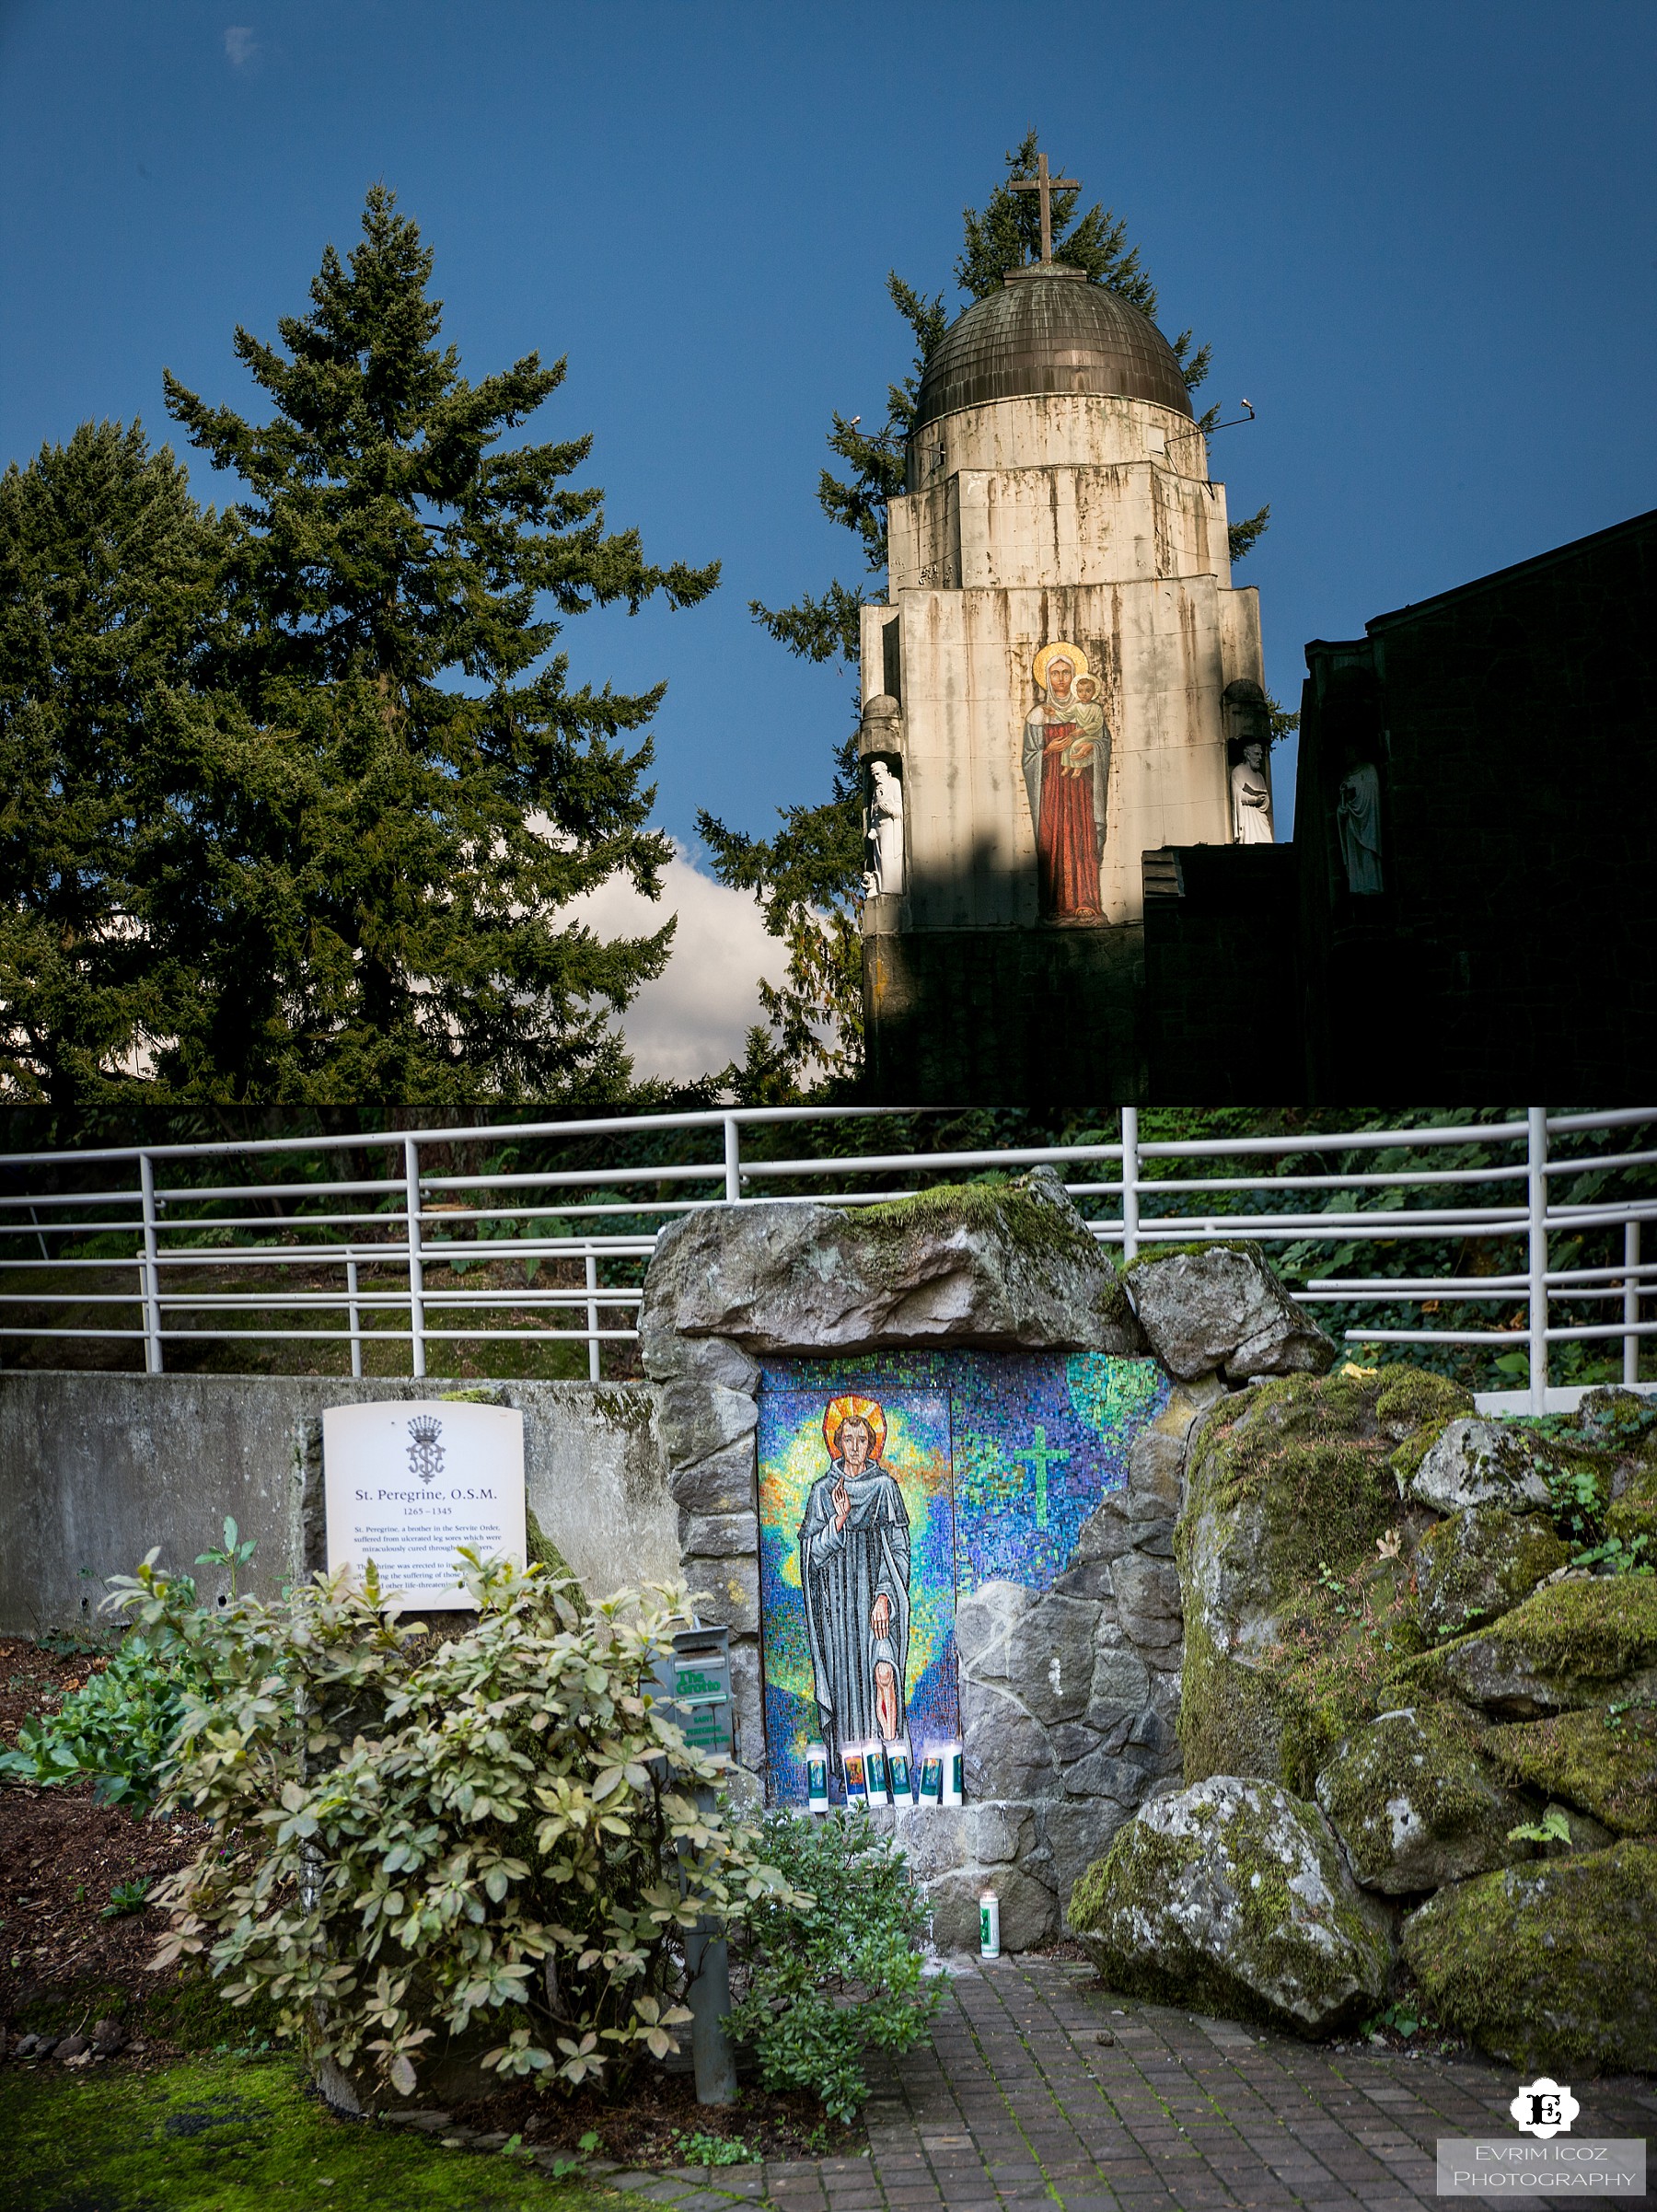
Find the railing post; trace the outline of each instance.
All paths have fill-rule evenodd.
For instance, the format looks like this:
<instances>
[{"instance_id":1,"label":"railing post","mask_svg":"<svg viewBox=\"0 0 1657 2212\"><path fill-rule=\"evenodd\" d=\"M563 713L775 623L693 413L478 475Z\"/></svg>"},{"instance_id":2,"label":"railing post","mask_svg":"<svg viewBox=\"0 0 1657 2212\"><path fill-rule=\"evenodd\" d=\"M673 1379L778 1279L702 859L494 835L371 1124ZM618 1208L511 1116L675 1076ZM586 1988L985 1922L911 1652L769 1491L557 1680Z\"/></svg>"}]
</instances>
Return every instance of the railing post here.
<instances>
[{"instance_id":1,"label":"railing post","mask_svg":"<svg viewBox=\"0 0 1657 2212\"><path fill-rule=\"evenodd\" d=\"M351 1348L351 1370L353 1379L361 1379L363 1372L363 1358L359 1291L359 1270L356 1257L350 1255L346 1263Z\"/></svg>"},{"instance_id":2,"label":"railing post","mask_svg":"<svg viewBox=\"0 0 1657 2212\"><path fill-rule=\"evenodd\" d=\"M147 1152L139 1154L144 1254L140 1269L143 1295L146 1372L154 1374L163 1372L162 1326L158 1281L158 1240L153 1164Z\"/></svg>"},{"instance_id":3,"label":"railing post","mask_svg":"<svg viewBox=\"0 0 1657 2212\"><path fill-rule=\"evenodd\" d=\"M1547 1280L1548 1254L1547 1175L1547 1108L1527 1108L1528 1267L1528 1306L1531 1412L1535 1415L1546 1414L1548 1373L1547 1320L1548 1316Z\"/></svg>"},{"instance_id":4,"label":"railing post","mask_svg":"<svg viewBox=\"0 0 1657 2212\"><path fill-rule=\"evenodd\" d=\"M1623 1290L1623 1318L1628 1332L1623 1338L1623 1379L1626 1385L1632 1387L1639 1382L1640 1338L1636 1331L1640 1316L1640 1279L1637 1271L1640 1262L1640 1224L1637 1219L1625 1223L1625 1264L1628 1271L1625 1277Z\"/></svg>"},{"instance_id":5,"label":"railing post","mask_svg":"<svg viewBox=\"0 0 1657 2212\"><path fill-rule=\"evenodd\" d=\"M1123 1265L1135 1258L1138 1253L1140 1219L1139 1192L1138 1109L1125 1106L1121 1109Z\"/></svg>"},{"instance_id":6,"label":"railing post","mask_svg":"<svg viewBox=\"0 0 1657 2212\"><path fill-rule=\"evenodd\" d=\"M740 1124L734 1115L724 1118L724 1146L725 1198L726 1203L736 1203L741 1198L740 1148Z\"/></svg>"},{"instance_id":7,"label":"railing post","mask_svg":"<svg viewBox=\"0 0 1657 2212\"><path fill-rule=\"evenodd\" d=\"M598 1327L598 1309L596 1295L597 1285L597 1257L589 1245L585 1255L585 1285L587 1292L588 1361L590 1382L597 1383L600 1380L600 1346L597 1332Z\"/></svg>"},{"instance_id":8,"label":"railing post","mask_svg":"<svg viewBox=\"0 0 1657 2212\"><path fill-rule=\"evenodd\" d=\"M412 1370L413 1377L422 1378L426 1374L426 1350L424 1331L423 1268L421 1243L421 1196L419 1175L419 1148L415 1138L406 1137L404 1144L409 1283Z\"/></svg>"}]
</instances>

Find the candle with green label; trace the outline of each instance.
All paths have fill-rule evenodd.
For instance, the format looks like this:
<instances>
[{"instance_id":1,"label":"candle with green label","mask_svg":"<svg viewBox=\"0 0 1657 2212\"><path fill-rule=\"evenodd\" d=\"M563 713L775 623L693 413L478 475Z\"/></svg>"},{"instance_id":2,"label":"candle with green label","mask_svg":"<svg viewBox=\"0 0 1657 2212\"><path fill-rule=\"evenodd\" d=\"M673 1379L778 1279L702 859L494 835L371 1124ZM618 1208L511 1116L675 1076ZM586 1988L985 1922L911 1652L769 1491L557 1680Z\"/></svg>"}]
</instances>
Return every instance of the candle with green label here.
<instances>
[{"instance_id":1,"label":"candle with green label","mask_svg":"<svg viewBox=\"0 0 1657 2212\"><path fill-rule=\"evenodd\" d=\"M806 1769L807 1807L810 1813L826 1813L828 1809L828 1760L826 1746L818 1742L806 1745L805 1764Z\"/></svg>"}]
</instances>

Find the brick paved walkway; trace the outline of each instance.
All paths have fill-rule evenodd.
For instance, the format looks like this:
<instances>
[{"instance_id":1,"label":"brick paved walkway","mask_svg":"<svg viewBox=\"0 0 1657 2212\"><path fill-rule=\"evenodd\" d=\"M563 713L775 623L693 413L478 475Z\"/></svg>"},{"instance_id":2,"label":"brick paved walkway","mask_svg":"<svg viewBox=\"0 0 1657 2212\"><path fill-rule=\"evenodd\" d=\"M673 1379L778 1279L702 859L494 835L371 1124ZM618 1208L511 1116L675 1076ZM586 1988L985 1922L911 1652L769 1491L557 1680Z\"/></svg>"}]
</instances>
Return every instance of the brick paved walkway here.
<instances>
[{"instance_id":1,"label":"brick paved walkway","mask_svg":"<svg viewBox=\"0 0 1657 2212\"><path fill-rule=\"evenodd\" d=\"M1046 2204L1072 2212L1324 2211L1345 2206L1377 2212L1434 2202L1435 2137L1512 2131L1506 2108L1519 2078L1485 2062L1450 2062L1385 2052L1348 2054L1107 1996L1085 1967L1009 1960L953 1980L932 2044L875 2075L867 2114L870 2156L660 2175L608 2175L610 2183L689 2212L753 2202L800 2212L964 2212L1008 2205ZM1583 2108L1573 2133L1634 2137L1657 2133L1657 2081L1628 2079L1573 2086Z\"/></svg>"}]
</instances>

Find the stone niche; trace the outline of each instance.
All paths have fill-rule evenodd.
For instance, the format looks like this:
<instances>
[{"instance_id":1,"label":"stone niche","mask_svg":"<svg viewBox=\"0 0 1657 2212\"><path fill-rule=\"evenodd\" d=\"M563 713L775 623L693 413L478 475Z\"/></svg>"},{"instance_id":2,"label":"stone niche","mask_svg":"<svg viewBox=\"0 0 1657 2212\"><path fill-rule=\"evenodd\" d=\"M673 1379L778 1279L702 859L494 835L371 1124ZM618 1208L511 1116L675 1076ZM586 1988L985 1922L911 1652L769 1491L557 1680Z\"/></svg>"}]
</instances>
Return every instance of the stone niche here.
<instances>
[{"instance_id":1,"label":"stone niche","mask_svg":"<svg viewBox=\"0 0 1657 2212\"><path fill-rule=\"evenodd\" d=\"M1176 1733L1184 1629L1173 1549L1188 1430L1202 1411L1251 1375L1327 1368L1334 1353L1252 1255L1213 1254L1214 1268L1152 1258L1118 1276L1049 1168L1014 1184L950 1188L863 1210L769 1201L693 1212L664 1233L648 1273L641 1318L642 1356L655 1392L659 1443L678 1511L681 1569L703 1617L730 1625L739 1766L754 1797L803 1808L803 1743L817 1734L798 1539L805 1500L831 1469L825 1416L852 1395L878 1406L876 1447L902 1491L909 1520L910 1598L887 1641L901 1662L912 1747L954 1734L965 1746L965 1804L881 1812L928 1892L941 1949L976 1943L979 1890L998 1892L1005 1947L1025 1950L1060 1934L1072 1885L1141 1803L1181 1784Z\"/></svg>"}]
</instances>

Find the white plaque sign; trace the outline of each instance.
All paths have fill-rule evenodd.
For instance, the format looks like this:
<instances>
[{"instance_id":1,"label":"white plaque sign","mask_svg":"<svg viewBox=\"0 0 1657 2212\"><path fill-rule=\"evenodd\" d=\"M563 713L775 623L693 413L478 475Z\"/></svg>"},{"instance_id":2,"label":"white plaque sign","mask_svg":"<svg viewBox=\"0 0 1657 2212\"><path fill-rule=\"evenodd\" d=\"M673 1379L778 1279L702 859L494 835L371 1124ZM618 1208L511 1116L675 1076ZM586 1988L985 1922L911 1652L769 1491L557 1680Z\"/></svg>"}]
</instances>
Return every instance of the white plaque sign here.
<instances>
[{"instance_id":1,"label":"white plaque sign","mask_svg":"<svg viewBox=\"0 0 1657 2212\"><path fill-rule=\"evenodd\" d=\"M481 1558L507 1556L521 1569L526 1561L526 1511L522 1412L469 1403L400 1400L328 1407L323 1414L326 1527L329 1571L347 1566L358 1581L372 1558L384 1591L399 1592L410 1610L459 1609L471 1602L457 1579L457 1549L463 1545Z\"/></svg>"}]
</instances>

